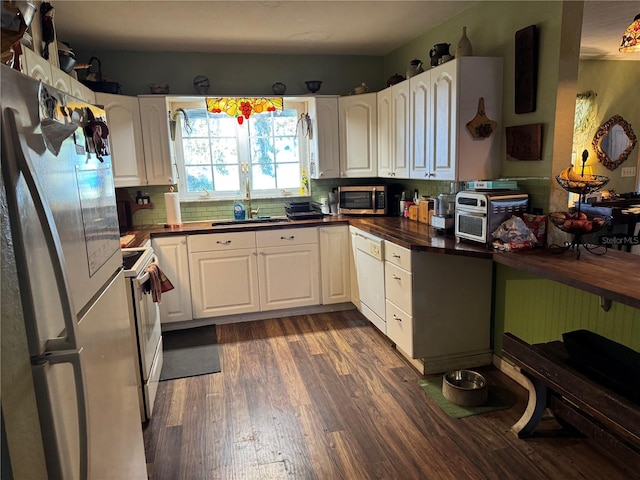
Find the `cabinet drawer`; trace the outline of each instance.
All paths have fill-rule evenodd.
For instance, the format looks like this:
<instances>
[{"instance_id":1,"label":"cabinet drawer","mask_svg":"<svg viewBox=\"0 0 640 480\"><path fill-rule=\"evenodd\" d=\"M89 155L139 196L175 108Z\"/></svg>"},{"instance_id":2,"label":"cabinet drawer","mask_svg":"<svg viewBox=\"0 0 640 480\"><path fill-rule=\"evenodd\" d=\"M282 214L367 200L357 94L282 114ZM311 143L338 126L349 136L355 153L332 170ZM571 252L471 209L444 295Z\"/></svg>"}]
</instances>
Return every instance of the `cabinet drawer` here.
<instances>
[{"instance_id":1,"label":"cabinet drawer","mask_svg":"<svg viewBox=\"0 0 640 480\"><path fill-rule=\"evenodd\" d=\"M386 261L385 266L385 294L386 298L394 303L408 313L412 315L412 274Z\"/></svg>"},{"instance_id":2,"label":"cabinet drawer","mask_svg":"<svg viewBox=\"0 0 640 480\"><path fill-rule=\"evenodd\" d=\"M265 247L280 246L318 243L318 235L316 227L310 227L308 228L303 228L263 230L256 232L257 247Z\"/></svg>"},{"instance_id":3,"label":"cabinet drawer","mask_svg":"<svg viewBox=\"0 0 640 480\"><path fill-rule=\"evenodd\" d=\"M408 314L392 302L386 299L386 335L403 351L413 357L413 321L412 316Z\"/></svg>"},{"instance_id":4,"label":"cabinet drawer","mask_svg":"<svg viewBox=\"0 0 640 480\"><path fill-rule=\"evenodd\" d=\"M385 260L400 267L409 272L411 272L411 251L403 247L397 245L390 242L386 242L385 255Z\"/></svg>"},{"instance_id":5,"label":"cabinet drawer","mask_svg":"<svg viewBox=\"0 0 640 480\"><path fill-rule=\"evenodd\" d=\"M217 251L237 249L256 248L256 236L254 231L249 232L235 232L195 235L188 236L188 247L190 253L209 251Z\"/></svg>"}]
</instances>

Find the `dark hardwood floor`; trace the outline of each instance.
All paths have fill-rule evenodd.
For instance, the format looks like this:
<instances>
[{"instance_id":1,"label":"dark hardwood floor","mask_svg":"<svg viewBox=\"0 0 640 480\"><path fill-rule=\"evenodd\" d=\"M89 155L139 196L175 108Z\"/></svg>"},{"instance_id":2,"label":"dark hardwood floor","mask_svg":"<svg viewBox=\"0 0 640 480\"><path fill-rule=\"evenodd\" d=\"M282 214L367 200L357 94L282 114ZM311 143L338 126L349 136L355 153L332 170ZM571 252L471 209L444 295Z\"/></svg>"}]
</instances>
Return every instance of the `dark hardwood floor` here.
<instances>
[{"instance_id":1,"label":"dark hardwood floor","mask_svg":"<svg viewBox=\"0 0 640 480\"><path fill-rule=\"evenodd\" d=\"M154 480L245 479L469 479L626 479L635 478L579 436L542 436L521 441L509 429L520 416L526 405L525 390L492 366L480 369L491 384L506 387L517 395L517 404L508 410L460 419L449 418L424 392L417 383L422 378L356 310L217 326L222 373L161 382L153 417L143 430L150 478Z\"/></svg>"}]
</instances>

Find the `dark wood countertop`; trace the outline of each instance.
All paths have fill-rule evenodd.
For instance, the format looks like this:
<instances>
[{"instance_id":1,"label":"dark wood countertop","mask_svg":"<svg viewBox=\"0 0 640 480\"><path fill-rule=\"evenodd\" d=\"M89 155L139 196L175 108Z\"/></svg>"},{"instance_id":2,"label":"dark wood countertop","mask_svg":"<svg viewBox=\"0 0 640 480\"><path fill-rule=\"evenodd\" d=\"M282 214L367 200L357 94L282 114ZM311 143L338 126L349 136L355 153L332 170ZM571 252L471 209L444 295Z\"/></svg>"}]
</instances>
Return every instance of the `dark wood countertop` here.
<instances>
[{"instance_id":1,"label":"dark wood countertop","mask_svg":"<svg viewBox=\"0 0 640 480\"><path fill-rule=\"evenodd\" d=\"M553 253L548 249L537 249L528 251L510 252L495 252L493 258L495 262L532 273L538 276L552 280L601 296L607 299L640 309L640 256L616 250L609 250L603 255L596 255L582 251L580 259L576 258L575 252Z\"/></svg>"},{"instance_id":2,"label":"dark wood countertop","mask_svg":"<svg viewBox=\"0 0 640 480\"><path fill-rule=\"evenodd\" d=\"M458 243L452 234L442 235L428 225L399 217L359 217L338 215L316 220L303 220L262 223L250 223L212 226L212 221L187 223L180 227L168 228L158 225L136 227L134 240L127 247L143 245L150 237L183 234L196 234L267 229L297 228L338 224L347 224L414 251L424 251L492 259L497 263L522 270L552 280L640 309L640 256L616 250L608 250L605 255L599 256L583 251L579 260L571 250L557 255L546 249L511 252L496 252L479 244L463 242Z\"/></svg>"}]
</instances>

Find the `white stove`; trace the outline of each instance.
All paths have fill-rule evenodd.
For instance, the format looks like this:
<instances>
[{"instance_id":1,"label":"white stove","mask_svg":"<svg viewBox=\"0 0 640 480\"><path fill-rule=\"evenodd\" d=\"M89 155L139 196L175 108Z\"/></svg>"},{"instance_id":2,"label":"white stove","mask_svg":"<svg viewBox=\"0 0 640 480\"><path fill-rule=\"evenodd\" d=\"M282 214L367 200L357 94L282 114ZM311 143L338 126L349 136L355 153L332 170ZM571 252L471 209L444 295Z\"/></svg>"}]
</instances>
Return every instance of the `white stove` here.
<instances>
[{"instance_id":1,"label":"white stove","mask_svg":"<svg viewBox=\"0 0 640 480\"><path fill-rule=\"evenodd\" d=\"M150 265L158 261L152 247L122 248L124 272L129 288L129 308L132 330L137 341L138 360L137 379L141 418L143 422L150 419L152 412L163 361L161 328L159 304L153 302L150 290L150 276L147 270Z\"/></svg>"}]
</instances>

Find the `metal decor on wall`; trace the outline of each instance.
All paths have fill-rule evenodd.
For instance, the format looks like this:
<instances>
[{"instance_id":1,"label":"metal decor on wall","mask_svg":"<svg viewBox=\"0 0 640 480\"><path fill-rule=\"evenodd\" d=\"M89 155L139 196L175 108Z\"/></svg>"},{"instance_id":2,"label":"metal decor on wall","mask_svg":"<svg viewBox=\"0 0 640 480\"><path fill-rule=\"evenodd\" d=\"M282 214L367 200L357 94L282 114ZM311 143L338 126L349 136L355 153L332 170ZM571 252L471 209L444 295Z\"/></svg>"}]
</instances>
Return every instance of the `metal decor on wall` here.
<instances>
[{"instance_id":1,"label":"metal decor on wall","mask_svg":"<svg viewBox=\"0 0 640 480\"><path fill-rule=\"evenodd\" d=\"M534 112L536 110L537 88L538 62L538 39L537 30L535 24L515 32L515 114Z\"/></svg>"}]
</instances>

